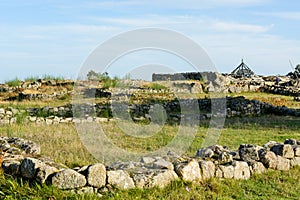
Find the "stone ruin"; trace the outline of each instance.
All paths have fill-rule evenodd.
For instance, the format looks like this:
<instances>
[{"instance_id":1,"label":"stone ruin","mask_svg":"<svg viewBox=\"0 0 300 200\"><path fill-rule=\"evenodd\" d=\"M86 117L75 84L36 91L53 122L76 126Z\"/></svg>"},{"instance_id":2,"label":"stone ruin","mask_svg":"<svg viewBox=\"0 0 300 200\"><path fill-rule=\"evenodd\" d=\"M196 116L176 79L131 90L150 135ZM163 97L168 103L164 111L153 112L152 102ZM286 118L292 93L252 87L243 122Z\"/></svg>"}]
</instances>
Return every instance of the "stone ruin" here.
<instances>
[{"instance_id":1,"label":"stone ruin","mask_svg":"<svg viewBox=\"0 0 300 200\"><path fill-rule=\"evenodd\" d=\"M62 164L56 163L52 160L40 155L40 147L33 142L21 138L11 137L0 137L0 148L2 155L0 159L2 168L5 174L15 177L20 177L26 180L52 185L60 189L69 191L80 194L84 193L95 194L101 196L108 192L112 192L116 189L147 188L158 187L163 188L172 182L179 179L190 182L199 183L204 180L212 178L241 179L249 179L252 175L264 173L269 169L284 171L282 170L288 170L296 166L300 166L300 141L293 139L287 139L282 143L270 141L262 146L250 144L241 144L238 150L232 150L220 145L215 145L205 148L200 148L193 157L180 156L173 152L169 152L165 155L152 157L142 157L140 161L117 162L109 166L99 163L72 168L72 169Z\"/></svg>"},{"instance_id":2,"label":"stone ruin","mask_svg":"<svg viewBox=\"0 0 300 200\"><path fill-rule=\"evenodd\" d=\"M0 125L19 123L20 118L26 123L31 123L51 125L62 123L72 123L105 122L113 120L112 107L108 104L101 104L97 103L95 104L80 104L76 105L68 104L63 106L55 107L46 106L41 108L18 109L10 107L4 108L0 108ZM276 106L256 100L250 100L241 96L237 97L229 97L222 99L200 99L196 100L198 104L200 113L188 115L187 112L185 116L198 121L212 118L211 104L212 100L215 104L220 103L219 108L221 109L216 111L216 116L226 117L228 118L233 117L256 116L267 114L283 116L293 116L300 117L300 109L288 108L284 106ZM179 124L182 116L180 112L181 106L183 105L187 107L190 105L194 105L195 100L185 99L187 100L175 101L167 101L160 104L166 111L167 123L170 124ZM127 106L126 108L134 121L146 121L151 118L149 111L154 105L154 103L149 103L131 104L129 105L120 103L120 106ZM77 116L76 112L84 112L84 116ZM226 110L222 109L224 107L222 103L226 104Z\"/></svg>"}]
</instances>

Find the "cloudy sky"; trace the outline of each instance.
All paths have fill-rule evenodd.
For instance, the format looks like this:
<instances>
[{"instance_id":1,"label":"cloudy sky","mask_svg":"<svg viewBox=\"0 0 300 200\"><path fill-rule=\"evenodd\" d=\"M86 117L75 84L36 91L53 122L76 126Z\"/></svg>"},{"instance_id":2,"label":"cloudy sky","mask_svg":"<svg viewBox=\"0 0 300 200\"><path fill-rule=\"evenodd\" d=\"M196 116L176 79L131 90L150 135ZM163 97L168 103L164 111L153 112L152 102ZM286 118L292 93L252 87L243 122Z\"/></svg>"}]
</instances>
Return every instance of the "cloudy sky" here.
<instances>
[{"instance_id":1,"label":"cloudy sky","mask_svg":"<svg viewBox=\"0 0 300 200\"><path fill-rule=\"evenodd\" d=\"M295 64L300 63L300 1L296 0L283 1L279 0L156 0L116 0L106 1L78 0L25 0L1 0L0 5L0 63L1 73L0 78L1 82L17 77L22 78L33 76L42 76L46 74L56 76L64 76L70 78L76 78L81 66L89 55L96 47L112 37L118 34L135 29L151 27L173 30L190 38L199 44L208 54L219 72L230 72L239 64L242 58L258 74L285 74L292 70L288 60L291 60ZM132 70L129 66L138 65L145 65L153 63L164 64L180 72L179 65L184 65L184 62L174 62L175 59L163 54L158 55L154 52L137 52L118 66L119 70L111 70L112 75L117 75L120 71L124 72ZM139 59L139 62L134 62L133 59ZM162 63L160 63L158 58L163 59Z\"/></svg>"}]
</instances>

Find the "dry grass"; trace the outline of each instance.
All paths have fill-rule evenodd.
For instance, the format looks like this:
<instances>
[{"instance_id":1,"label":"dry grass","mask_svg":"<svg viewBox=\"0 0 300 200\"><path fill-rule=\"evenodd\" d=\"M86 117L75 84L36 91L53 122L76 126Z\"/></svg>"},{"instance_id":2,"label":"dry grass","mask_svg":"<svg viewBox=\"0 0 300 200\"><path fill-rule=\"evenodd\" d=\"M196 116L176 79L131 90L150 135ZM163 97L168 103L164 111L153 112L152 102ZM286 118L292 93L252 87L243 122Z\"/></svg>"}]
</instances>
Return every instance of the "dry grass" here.
<instances>
[{"instance_id":1,"label":"dry grass","mask_svg":"<svg viewBox=\"0 0 300 200\"><path fill-rule=\"evenodd\" d=\"M79 137L76 127L70 124L48 125L50 126L30 124L8 125L0 126L0 136L13 136L25 138L33 141L37 143L41 146L42 154L53 159L57 162L63 163L71 167L76 166L80 166L97 162L86 149ZM241 118L237 118L227 119L218 141L219 144L228 146L233 149L237 149L241 143L248 143L261 145L270 140L282 142L288 138L293 138L300 139L300 134L299 130L300 118L294 117L261 116L263 117ZM171 142L178 132L178 126L172 126L166 125L161 129L151 130L155 132L149 137L139 137L137 131L135 136L131 135L134 131L128 131L124 133L114 122L101 123L101 127L106 135L113 144L124 150L138 153L155 151L163 147ZM193 156L202 143L206 135L208 127L206 122L196 130L195 138L185 154Z\"/></svg>"},{"instance_id":2,"label":"dry grass","mask_svg":"<svg viewBox=\"0 0 300 200\"><path fill-rule=\"evenodd\" d=\"M300 108L300 102L294 101L294 97L290 96L286 96L282 95L265 93L261 93L255 92L257 93L246 93L234 94L230 94L230 96L234 97L239 96L243 96L248 99L258 100L262 102L266 102L271 104L275 106L285 106L291 108Z\"/></svg>"},{"instance_id":3,"label":"dry grass","mask_svg":"<svg viewBox=\"0 0 300 200\"><path fill-rule=\"evenodd\" d=\"M24 138L35 142L41 146L41 154L53 159L57 162L65 164L71 167L76 166L80 166L96 162L96 161L89 153L82 144L77 134L76 129L73 125L62 124L49 126L43 125L36 125L29 123L31 124L13 125L8 125L0 127L1 136L18 137Z\"/></svg>"}]
</instances>

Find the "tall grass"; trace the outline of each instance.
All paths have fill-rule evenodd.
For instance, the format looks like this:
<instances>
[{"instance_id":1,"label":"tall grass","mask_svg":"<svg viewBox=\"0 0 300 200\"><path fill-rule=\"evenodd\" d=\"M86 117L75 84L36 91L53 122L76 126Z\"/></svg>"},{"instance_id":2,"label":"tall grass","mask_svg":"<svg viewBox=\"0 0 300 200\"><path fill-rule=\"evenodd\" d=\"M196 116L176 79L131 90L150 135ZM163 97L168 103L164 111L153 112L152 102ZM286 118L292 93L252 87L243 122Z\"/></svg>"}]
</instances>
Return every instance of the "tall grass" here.
<instances>
[{"instance_id":1,"label":"tall grass","mask_svg":"<svg viewBox=\"0 0 300 200\"><path fill-rule=\"evenodd\" d=\"M52 158L56 161L67 165L71 167L79 165L82 166L96 161L84 147L78 135L75 125L70 124L48 125L37 125L30 123L23 124L22 121L18 124L0 126L0 132L2 136L13 136L20 137L32 140L41 145L42 153L43 154ZM293 138L300 139L300 134L299 129L300 119L296 117L286 117L264 116L262 117L253 117L248 119L238 118L227 119L223 130L217 143L221 145L225 145L232 149L238 149L239 145L243 143L247 143L261 145L271 140L282 142L288 138ZM122 132L117 123L110 122L108 123L101 123L101 127L108 138L116 145L125 150L136 152L147 152L156 150L166 145L176 136L179 126L164 125L162 129L155 133L150 137L133 137ZM196 130L195 137L192 144L185 153L190 156L194 156L196 152L201 146L209 126L209 122L205 123Z\"/></svg>"},{"instance_id":2,"label":"tall grass","mask_svg":"<svg viewBox=\"0 0 300 200\"><path fill-rule=\"evenodd\" d=\"M16 77L15 79L9 80L4 83L6 84L10 87L16 87L21 85L21 80Z\"/></svg>"}]
</instances>

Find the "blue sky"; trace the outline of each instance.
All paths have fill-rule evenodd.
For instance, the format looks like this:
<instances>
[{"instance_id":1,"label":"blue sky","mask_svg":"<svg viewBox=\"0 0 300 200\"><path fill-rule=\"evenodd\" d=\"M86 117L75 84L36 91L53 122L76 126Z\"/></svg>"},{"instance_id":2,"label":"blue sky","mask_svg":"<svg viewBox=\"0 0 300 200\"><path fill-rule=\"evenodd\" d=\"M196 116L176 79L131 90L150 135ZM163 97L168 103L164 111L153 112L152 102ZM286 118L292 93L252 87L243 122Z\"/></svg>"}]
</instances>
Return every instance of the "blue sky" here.
<instances>
[{"instance_id":1,"label":"blue sky","mask_svg":"<svg viewBox=\"0 0 300 200\"><path fill-rule=\"evenodd\" d=\"M285 74L291 70L289 59L295 64L300 63L300 1L294 0L287 1L273 0L163 0L123 0L117 1L67 0L63 1L55 0L1 0L0 5L0 66L1 70L0 83L17 77L22 78L33 76L42 76L46 74L71 78L76 78L81 66L90 53L99 45L113 36L123 32L139 28L152 27L171 29L183 34L197 42L200 46L204 48L214 63L219 72L230 72L240 63L241 58L258 74ZM152 56L157 64L157 59L161 57L163 63L175 68L174 71L181 71L179 63L170 57L163 55L155 56L149 52L144 54L139 54L123 60L117 70L111 70L112 75L119 75L118 71L124 73L130 71L131 66L151 63ZM137 57L140 62L133 62Z\"/></svg>"}]
</instances>

